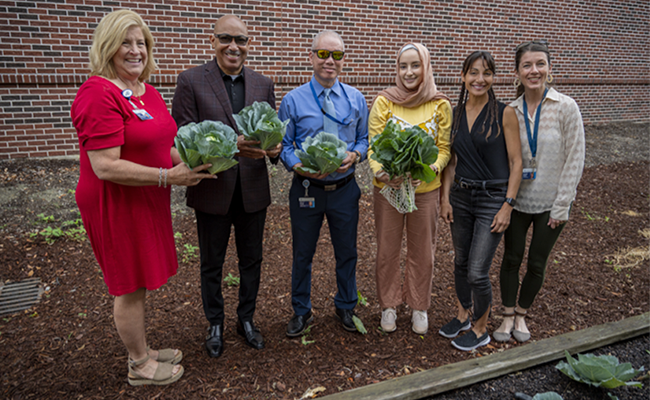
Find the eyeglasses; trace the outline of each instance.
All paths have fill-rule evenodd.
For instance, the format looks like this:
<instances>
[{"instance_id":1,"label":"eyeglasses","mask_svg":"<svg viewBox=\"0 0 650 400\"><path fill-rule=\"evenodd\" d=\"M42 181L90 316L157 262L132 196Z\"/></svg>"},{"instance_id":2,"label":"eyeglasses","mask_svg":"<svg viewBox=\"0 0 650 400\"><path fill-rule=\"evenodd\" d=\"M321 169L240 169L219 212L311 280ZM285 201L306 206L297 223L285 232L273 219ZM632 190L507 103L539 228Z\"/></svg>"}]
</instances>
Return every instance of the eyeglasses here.
<instances>
[{"instance_id":1,"label":"eyeglasses","mask_svg":"<svg viewBox=\"0 0 650 400\"><path fill-rule=\"evenodd\" d=\"M239 46L246 46L248 42L249 38L245 36L242 35L234 36L227 34L215 34L214 36L218 39L220 44L224 44L225 45L229 44L234 40L236 45Z\"/></svg>"},{"instance_id":2,"label":"eyeglasses","mask_svg":"<svg viewBox=\"0 0 650 400\"><path fill-rule=\"evenodd\" d=\"M516 47L515 51L517 51L524 47L531 45L540 45L548 48L548 41L544 39L540 39L542 40L538 40L528 41L520 44Z\"/></svg>"},{"instance_id":3,"label":"eyeglasses","mask_svg":"<svg viewBox=\"0 0 650 400\"><path fill-rule=\"evenodd\" d=\"M331 51L323 49L316 49L311 51L316 54L318 58L325 60L329 58L331 54L333 59L337 61L341 60L344 56L345 52L336 50L335 51Z\"/></svg>"}]
</instances>

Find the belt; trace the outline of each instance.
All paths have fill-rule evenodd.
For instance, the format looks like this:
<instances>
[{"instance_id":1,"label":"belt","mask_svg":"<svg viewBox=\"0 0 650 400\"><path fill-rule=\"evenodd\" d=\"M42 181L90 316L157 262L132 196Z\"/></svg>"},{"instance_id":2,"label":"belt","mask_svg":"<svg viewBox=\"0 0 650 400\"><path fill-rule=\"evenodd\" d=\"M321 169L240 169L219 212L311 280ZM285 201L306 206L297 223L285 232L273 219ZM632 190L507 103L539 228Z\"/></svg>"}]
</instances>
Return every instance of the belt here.
<instances>
[{"instance_id":1,"label":"belt","mask_svg":"<svg viewBox=\"0 0 650 400\"><path fill-rule=\"evenodd\" d=\"M309 178L295 174L296 178L301 181L307 180L310 182L310 186L318 187L326 191L334 191L342 187L352 180L354 179L354 173L352 173L346 177L339 180L330 182L324 181L320 181Z\"/></svg>"},{"instance_id":2,"label":"belt","mask_svg":"<svg viewBox=\"0 0 650 400\"><path fill-rule=\"evenodd\" d=\"M504 187L508 186L508 180L492 180L480 181L470 180L460 177L455 177L454 182L458 184L461 188L466 189L482 189L491 188Z\"/></svg>"}]
</instances>

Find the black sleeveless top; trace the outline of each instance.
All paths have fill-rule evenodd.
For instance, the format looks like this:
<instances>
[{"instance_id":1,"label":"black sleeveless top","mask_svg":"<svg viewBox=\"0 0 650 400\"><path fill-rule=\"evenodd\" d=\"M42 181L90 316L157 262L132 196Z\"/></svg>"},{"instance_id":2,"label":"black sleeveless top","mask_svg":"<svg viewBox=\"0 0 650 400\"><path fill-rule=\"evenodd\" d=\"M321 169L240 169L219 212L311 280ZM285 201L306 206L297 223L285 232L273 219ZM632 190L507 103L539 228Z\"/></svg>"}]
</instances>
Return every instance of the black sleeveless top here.
<instances>
[{"instance_id":1,"label":"black sleeveless top","mask_svg":"<svg viewBox=\"0 0 650 400\"><path fill-rule=\"evenodd\" d=\"M504 110L506 105L498 101L498 115L493 124L490 136L486 139L488 129L487 125L483 132L479 134L484 121L487 117L488 108L486 104L476 119L470 133L468 126L465 110L463 109L457 134L453 140L452 149L456 153L458 160L456 168L456 176L468 179L481 181L490 180L509 180L509 163L502 122Z\"/></svg>"}]
</instances>

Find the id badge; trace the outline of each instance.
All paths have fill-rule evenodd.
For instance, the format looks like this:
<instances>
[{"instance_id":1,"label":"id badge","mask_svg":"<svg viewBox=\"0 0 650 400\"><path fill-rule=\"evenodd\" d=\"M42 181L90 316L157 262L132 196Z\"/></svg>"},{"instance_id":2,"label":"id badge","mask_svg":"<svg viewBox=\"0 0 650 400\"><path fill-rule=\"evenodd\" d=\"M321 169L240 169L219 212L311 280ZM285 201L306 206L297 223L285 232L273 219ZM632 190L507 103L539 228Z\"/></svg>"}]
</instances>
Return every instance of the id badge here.
<instances>
[{"instance_id":1,"label":"id badge","mask_svg":"<svg viewBox=\"0 0 650 400\"><path fill-rule=\"evenodd\" d=\"M311 197L301 197L297 200L299 200L299 204L300 208L315 208L315 198Z\"/></svg>"},{"instance_id":2,"label":"id badge","mask_svg":"<svg viewBox=\"0 0 650 400\"><path fill-rule=\"evenodd\" d=\"M142 109L133 109L135 110L131 110L138 116L139 119L144 121L153 119L153 118L146 110Z\"/></svg>"},{"instance_id":3,"label":"id badge","mask_svg":"<svg viewBox=\"0 0 650 400\"><path fill-rule=\"evenodd\" d=\"M522 176L522 180L534 180L536 177L536 168L524 168L523 171Z\"/></svg>"}]
</instances>

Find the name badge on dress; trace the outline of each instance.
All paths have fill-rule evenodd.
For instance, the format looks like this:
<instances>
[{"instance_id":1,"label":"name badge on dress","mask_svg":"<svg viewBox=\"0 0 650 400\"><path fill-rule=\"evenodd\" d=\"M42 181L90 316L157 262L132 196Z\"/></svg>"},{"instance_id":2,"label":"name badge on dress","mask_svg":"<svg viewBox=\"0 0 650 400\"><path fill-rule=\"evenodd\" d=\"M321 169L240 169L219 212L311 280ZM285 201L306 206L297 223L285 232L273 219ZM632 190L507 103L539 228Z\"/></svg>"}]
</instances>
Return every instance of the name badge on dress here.
<instances>
[{"instance_id":1,"label":"name badge on dress","mask_svg":"<svg viewBox=\"0 0 650 400\"><path fill-rule=\"evenodd\" d=\"M131 100L131 98L133 95L133 91L129 89L124 89L121 93L124 98L133 106L133 111L139 119L143 121L148 120L152 120L153 118L147 111L143 109L139 109Z\"/></svg>"},{"instance_id":2,"label":"name badge on dress","mask_svg":"<svg viewBox=\"0 0 650 400\"><path fill-rule=\"evenodd\" d=\"M154 118L145 110L143 109L137 109L137 108L132 110L138 117L141 120L150 120Z\"/></svg>"}]
</instances>

